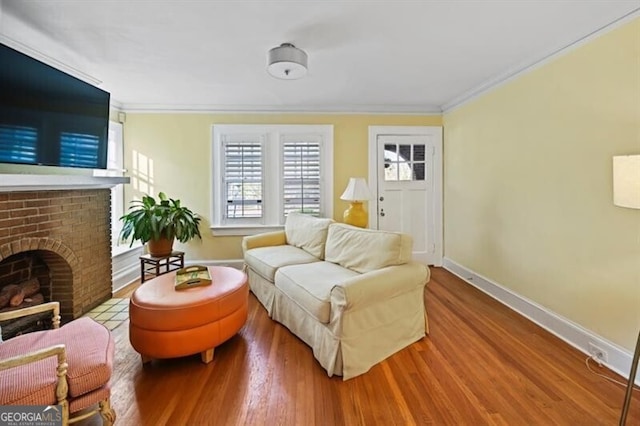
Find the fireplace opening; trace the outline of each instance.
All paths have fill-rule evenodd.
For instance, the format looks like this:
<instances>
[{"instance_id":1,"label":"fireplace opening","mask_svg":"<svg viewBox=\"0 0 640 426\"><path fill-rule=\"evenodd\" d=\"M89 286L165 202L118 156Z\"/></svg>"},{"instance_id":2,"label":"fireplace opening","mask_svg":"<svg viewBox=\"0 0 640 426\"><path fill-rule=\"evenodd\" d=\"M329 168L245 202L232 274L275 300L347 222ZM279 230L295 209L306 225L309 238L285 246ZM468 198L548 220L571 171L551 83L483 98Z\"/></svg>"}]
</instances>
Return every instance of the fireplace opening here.
<instances>
[{"instance_id":1,"label":"fireplace opening","mask_svg":"<svg viewBox=\"0 0 640 426\"><path fill-rule=\"evenodd\" d=\"M0 262L0 312L5 312L32 306L54 300L61 302L61 311L66 299L70 299L72 283L72 271L67 262L55 252L43 250L30 250L7 257ZM3 339L7 339L23 333L50 328L50 313L44 313L13 320L0 322Z\"/></svg>"}]
</instances>

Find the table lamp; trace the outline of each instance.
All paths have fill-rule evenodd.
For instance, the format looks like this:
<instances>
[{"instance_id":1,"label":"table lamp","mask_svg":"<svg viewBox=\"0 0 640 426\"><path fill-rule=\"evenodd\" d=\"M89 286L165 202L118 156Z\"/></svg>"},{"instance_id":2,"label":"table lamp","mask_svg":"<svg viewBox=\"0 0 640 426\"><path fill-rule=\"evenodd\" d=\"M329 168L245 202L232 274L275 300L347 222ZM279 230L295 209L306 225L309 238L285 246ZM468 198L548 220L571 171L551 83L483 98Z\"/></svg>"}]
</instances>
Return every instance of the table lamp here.
<instances>
[{"instance_id":1,"label":"table lamp","mask_svg":"<svg viewBox=\"0 0 640 426\"><path fill-rule=\"evenodd\" d=\"M626 156L613 156L613 191L614 205L627 208L640 209L640 155L630 155ZM621 426L625 426L630 403L640 356L640 334L639 332L631 367L623 406L619 424Z\"/></svg>"},{"instance_id":2,"label":"table lamp","mask_svg":"<svg viewBox=\"0 0 640 426\"><path fill-rule=\"evenodd\" d=\"M368 216L363 207L363 202L371 198L371 195L366 182L364 178L354 178L350 178L346 189L340 198L343 200L351 202L350 206L344 213L344 222L351 225L364 228L367 227L368 221Z\"/></svg>"}]
</instances>

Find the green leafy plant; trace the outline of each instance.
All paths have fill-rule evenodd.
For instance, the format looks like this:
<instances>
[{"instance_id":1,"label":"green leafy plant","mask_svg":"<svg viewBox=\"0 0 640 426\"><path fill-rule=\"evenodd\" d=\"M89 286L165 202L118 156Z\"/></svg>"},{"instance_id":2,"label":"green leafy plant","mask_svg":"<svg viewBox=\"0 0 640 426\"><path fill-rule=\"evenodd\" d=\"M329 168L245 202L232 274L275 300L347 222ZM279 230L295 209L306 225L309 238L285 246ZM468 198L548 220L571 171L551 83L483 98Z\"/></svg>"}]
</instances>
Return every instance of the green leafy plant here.
<instances>
[{"instance_id":1,"label":"green leafy plant","mask_svg":"<svg viewBox=\"0 0 640 426\"><path fill-rule=\"evenodd\" d=\"M195 237L202 238L199 229L200 218L188 208L181 205L180 200L169 199L162 191L158 195L159 201L148 195L143 196L142 200L132 200L129 212L120 218L124 224L120 234L121 238L125 240L132 236L131 245L138 240L144 244L151 240L158 240L164 238L171 240L175 238L183 244Z\"/></svg>"}]
</instances>

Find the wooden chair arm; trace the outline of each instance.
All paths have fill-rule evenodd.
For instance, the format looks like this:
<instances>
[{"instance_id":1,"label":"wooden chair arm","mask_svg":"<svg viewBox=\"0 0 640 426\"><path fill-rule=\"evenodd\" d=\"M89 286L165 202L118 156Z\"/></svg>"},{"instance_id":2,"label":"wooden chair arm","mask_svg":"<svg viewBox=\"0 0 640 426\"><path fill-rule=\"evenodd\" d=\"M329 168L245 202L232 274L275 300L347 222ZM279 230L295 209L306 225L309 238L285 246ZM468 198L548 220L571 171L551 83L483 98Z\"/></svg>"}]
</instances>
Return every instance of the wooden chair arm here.
<instances>
[{"instance_id":1,"label":"wooden chair arm","mask_svg":"<svg viewBox=\"0 0 640 426\"><path fill-rule=\"evenodd\" d=\"M13 357L5 359L0 359L0 371L34 362L53 356L57 356L59 365L65 363L66 363L66 352L64 343L56 345Z\"/></svg>"},{"instance_id":2,"label":"wooden chair arm","mask_svg":"<svg viewBox=\"0 0 640 426\"><path fill-rule=\"evenodd\" d=\"M30 315L48 311L52 311L52 318L53 328L59 328L60 322L60 311L59 302L49 302L38 305L30 307L0 313L0 321L4 321L18 318Z\"/></svg>"},{"instance_id":3,"label":"wooden chair arm","mask_svg":"<svg viewBox=\"0 0 640 426\"><path fill-rule=\"evenodd\" d=\"M68 365L66 361L66 350L64 344L58 344L31 352L2 360L0 360L0 371L35 362L53 356L57 357L58 364L56 368L57 383L56 388L56 397L59 405L67 406L68 386L66 374L68 369Z\"/></svg>"}]
</instances>

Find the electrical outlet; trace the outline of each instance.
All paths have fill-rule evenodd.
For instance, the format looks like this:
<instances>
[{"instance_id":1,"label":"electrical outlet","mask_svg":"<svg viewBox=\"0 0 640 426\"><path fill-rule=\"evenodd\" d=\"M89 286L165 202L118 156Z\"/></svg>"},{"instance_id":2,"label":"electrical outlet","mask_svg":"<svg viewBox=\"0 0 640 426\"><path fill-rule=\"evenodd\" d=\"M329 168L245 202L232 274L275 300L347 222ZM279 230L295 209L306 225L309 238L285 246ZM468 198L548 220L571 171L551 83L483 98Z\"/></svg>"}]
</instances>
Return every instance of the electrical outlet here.
<instances>
[{"instance_id":1,"label":"electrical outlet","mask_svg":"<svg viewBox=\"0 0 640 426\"><path fill-rule=\"evenodd\" d=\"M588 348L589 354L591 354L594 358L600 362L605 363L608 361L608 355L606 351L598 346L591 342L588 343Z\"/></svg>"}]
</instances>

